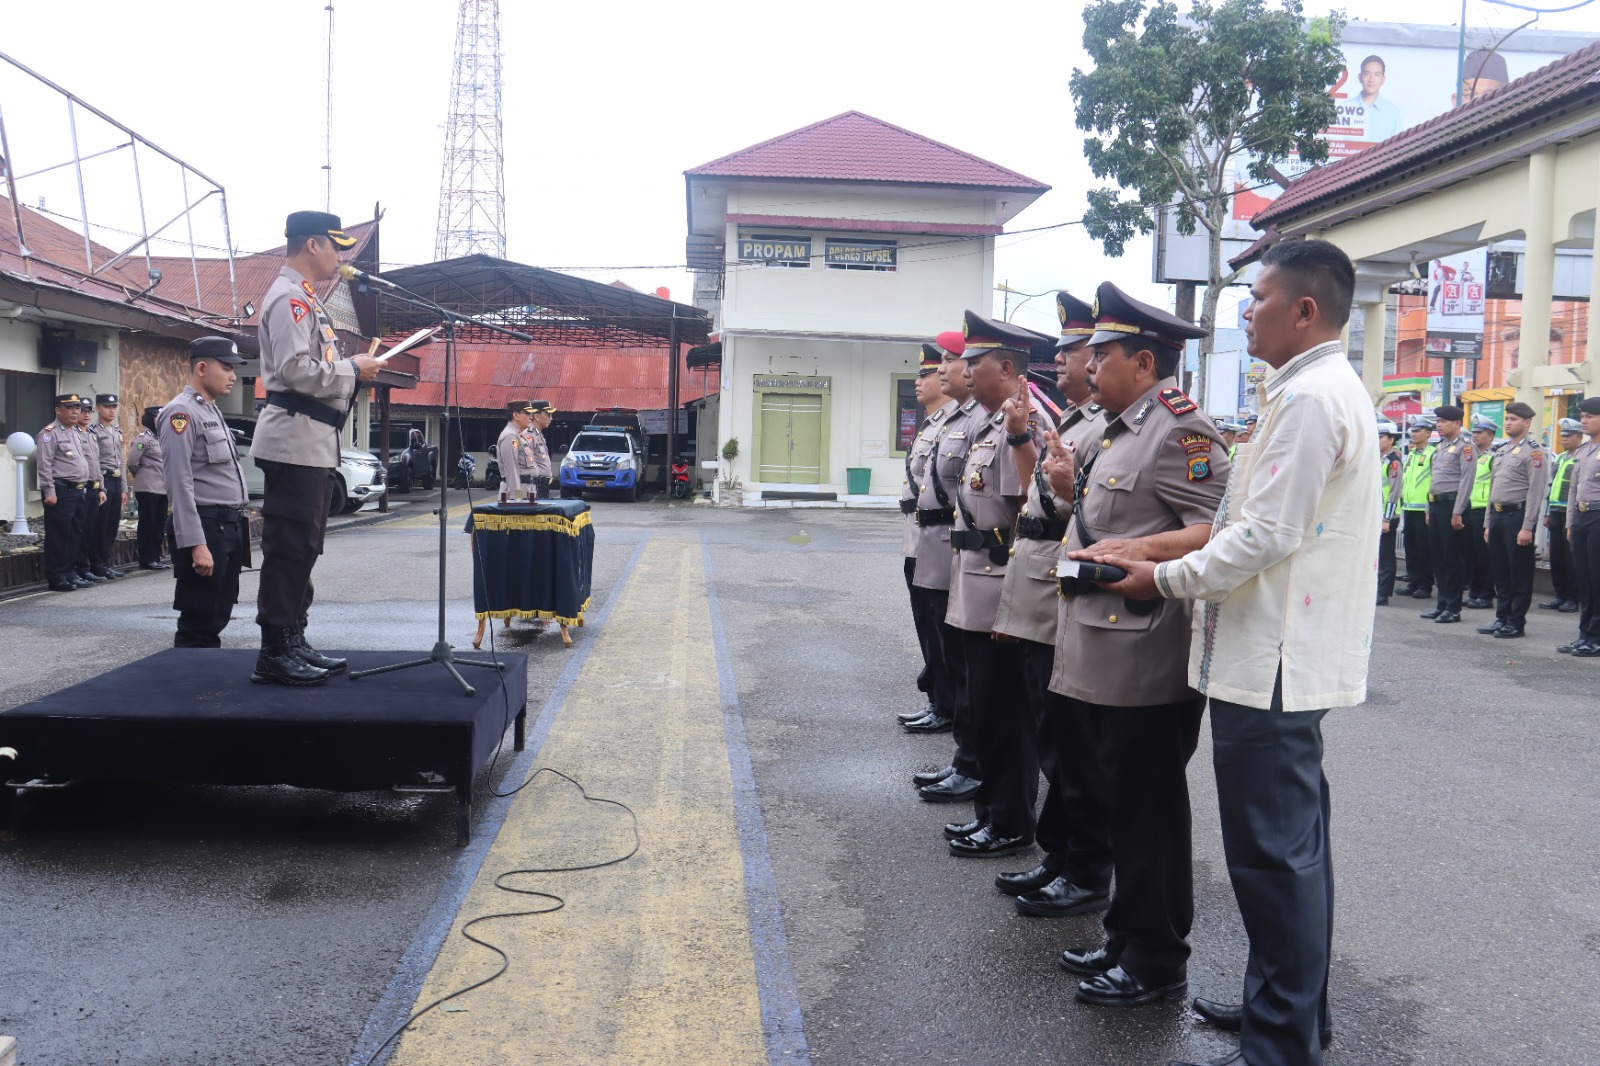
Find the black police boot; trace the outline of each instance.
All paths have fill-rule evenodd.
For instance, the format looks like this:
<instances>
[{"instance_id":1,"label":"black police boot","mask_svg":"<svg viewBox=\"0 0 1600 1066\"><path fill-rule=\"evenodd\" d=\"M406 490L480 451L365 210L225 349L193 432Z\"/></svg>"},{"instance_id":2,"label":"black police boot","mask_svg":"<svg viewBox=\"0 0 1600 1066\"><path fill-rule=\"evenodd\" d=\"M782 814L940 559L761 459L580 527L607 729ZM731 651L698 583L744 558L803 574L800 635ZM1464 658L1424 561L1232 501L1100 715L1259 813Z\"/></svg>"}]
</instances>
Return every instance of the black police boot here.
<instances>
[{"instance_id":1,"label":"black police boot","mask_svg":"<svg viewBox=\"0 0 1600 1066\"><path fill-rule=\"evenodd\" d=\"M290 630L290 643L294 653L303 661L330 674L345 670L347 663L345 659L326 656L310 646L305 637L306 622L303 621Z\"/></svg>"},{"instance_id":2,"label":"black police boot","mask_svg":"<svg viewBox=\"0 0 1600 1066\"><path fill-rule=\"evenodd\" d=\"M299 657L292 644L293 628L262 627L262 645L250 679L252 683L297 686L309 686L324 683L330 675L328 671L314 666Z\"/></svg>"}]
</instances>

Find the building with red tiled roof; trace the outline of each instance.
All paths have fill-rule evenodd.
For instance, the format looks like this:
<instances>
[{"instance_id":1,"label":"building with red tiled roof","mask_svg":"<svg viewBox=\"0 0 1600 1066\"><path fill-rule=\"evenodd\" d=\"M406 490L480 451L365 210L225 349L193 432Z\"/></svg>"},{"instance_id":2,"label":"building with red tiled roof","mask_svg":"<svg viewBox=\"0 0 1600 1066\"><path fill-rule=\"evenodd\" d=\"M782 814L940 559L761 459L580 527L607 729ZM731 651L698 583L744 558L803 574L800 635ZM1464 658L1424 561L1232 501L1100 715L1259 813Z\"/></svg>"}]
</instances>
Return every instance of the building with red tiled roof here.
<instances>
[{"instance_id":1,"label":"building with red tiled roof","mask_svg":"<svg viewBox=\"0 0 1600 1066\"><path fill-rule=\"evenodd\" d=\"M729 438L741 441L734 472L745 484L747 503L793 494L838 498L867 473L870 496L899 493L907 444L919 419L912 390L921 342L959 325L968 307L985 313L992 304L994 242L1009 221L1049 190L1047 185L976 155L861 112L849 111L754 144L685 171L688 264L696 274L695 304L711 312L722 339L706 353L720 359L723 387L708 400L698 453L712 456Z\"/></svg>"}]
</instances>

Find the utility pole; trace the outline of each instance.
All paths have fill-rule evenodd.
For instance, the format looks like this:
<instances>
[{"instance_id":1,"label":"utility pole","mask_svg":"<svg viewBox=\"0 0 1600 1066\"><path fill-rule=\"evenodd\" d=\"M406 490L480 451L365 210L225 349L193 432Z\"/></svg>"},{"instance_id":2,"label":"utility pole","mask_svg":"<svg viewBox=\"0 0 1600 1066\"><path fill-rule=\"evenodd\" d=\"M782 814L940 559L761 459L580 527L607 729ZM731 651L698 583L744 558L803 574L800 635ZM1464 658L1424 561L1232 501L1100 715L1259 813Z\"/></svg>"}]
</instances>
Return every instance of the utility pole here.
<instances>
[{"instance_id":1,"label":"utility pole","mask_svg":"<svg viewBox=\"0 0 1600 1066\"><path fill-rule=\"evenodd\" d=\"M482 253L502 260L506 255L501 104L501 65L498 0L460 0L438 217L435 256L441 260Z\"/></svg>"}]
</instances>

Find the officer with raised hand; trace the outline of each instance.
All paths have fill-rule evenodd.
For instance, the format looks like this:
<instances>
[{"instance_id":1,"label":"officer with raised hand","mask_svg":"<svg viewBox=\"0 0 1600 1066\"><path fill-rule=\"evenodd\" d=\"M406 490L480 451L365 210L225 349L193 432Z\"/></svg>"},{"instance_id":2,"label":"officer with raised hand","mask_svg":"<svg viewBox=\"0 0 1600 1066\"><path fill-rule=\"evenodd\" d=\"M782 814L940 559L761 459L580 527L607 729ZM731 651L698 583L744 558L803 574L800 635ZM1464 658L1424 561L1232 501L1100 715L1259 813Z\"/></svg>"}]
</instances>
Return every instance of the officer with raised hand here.
<instances>
[{"instance_id":1,"label":"officer with raised hand","mask_svg":"<svg viewBox=\"0 0 1600 1066\"><path fill-rule=\"evenodd\" d=\"M1189 685L1191 603L1181 599L1129 599L1074 571L1097 553L1154 562L1175 559L1206 543L1224 496L1231 468L1215 426L1175 384L1185 342L1205 331L1103 283L1098 290L1091 368L1092 396L1108 413L1103 436L1071 463L1052 463L1051 488L1075 503L1058 573L1062 594L1051 688L1090 723L1105 776L1115 881L1102 947L1070 947L1058 959L1060 967L1083 977L1076 998L1101 1006L1134 1006L1183 994L1194 913L1191 822L1186 766L1198 742L1205 699Z\"/></svg>"},{"instance_id":2,"label":"officer with raised hand","mask_svg":"<svg viewBox=\"0 0 1600 1066\"><path fill-rule=\"evenodd\" d=\"M1017 540L1003 583L994 632L1018 637L1023 651L1028 696L1038 720L1038 759L1048 786L1035 831L1044 858L1032 870L997 874L995 887L1012 896L1019 913L1040 917L1062 917L1104 909L1109 899L1111 859L1103 781L1087 716L1075 711L1061 695L1049 691L1059 617L1058 556L1071 511L1071 497L1058 497L1048 486L1046 469L1051 460L1044 454L1024 472L1029 494L1016 524ZM1091 401L1088 371L1094 322L1091 305L1064 292L1056 293L1062 332L1055 353L1056 387L1067 402L1055 430L1045 434L1047 450L1059 460L1073 450L1084 451L1104 434L1104 410ZM1022 397L1008 413L1015 427Z\"/></svg>"},{"instance_id":3,"label":"officer with raised hand","mask_svg":"<svg viewBox=\"0 0 1600 1066\"><path fill-rule=\"evenodd\" d=\"M1562 450L1553 467L1543 523L1548 530L1548 550L1554 599L1538 604L1540 609L1574 613L1579 610L1579 599L1567 536L1569 503L1574 455L1583 440L1581 421L1571 418L1563 418L1557 423Z\"/></svg>"},{"instance_id":4,"label":"officer with raised hand","mask_svg":"<svg viewBox=\"0 0 1600 1066\"><path fill-rule=\"evenodd\" d=\"M1523 637L1527 612L1532 600L1535 561L1534 530L1548 485L1549 457L1541 442L1529 434L1536 412L1532 406L1518 401L1505 407L1506 440L1491 452L1487 523L1484 532L1496 594L1496 618L1493 624L1477 630L1504 640Z\"/></svg>"},{"instance_id":5,"label":"officer with raised hand","mask_svg":"<svg viewBox=\"0 0 1600 1066\"><path fill-rule=\"evenodd\" d=\"M191 341L189 385L162 409L155 419L162 449L163 482L170 505L170 533L175 583L173 607L179 614L174 641L176 647L217 648L238 597L240 572L248 555L249 531L243 508L249 498L233 435L215 401L233 390L237 366L245 362L231 339L213 336Z\"/></svg>"}]
</instances>

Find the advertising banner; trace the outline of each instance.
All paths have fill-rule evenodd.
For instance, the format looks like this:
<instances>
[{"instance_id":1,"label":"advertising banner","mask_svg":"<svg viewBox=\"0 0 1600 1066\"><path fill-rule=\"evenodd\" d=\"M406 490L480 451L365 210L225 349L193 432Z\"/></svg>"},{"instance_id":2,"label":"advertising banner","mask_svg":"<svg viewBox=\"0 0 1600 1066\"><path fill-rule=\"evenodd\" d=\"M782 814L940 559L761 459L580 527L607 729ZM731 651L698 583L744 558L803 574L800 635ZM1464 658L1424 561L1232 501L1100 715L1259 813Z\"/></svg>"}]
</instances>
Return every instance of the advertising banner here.
<instances>
[{"instance_id":1,"label":"advertising banner","mask_svg":"<svg viewBox=\"0 0 1600 1066\"><path fill-rule=\"evenodd\" d=\"M1482 355L1487 277L1487 249L1482 247L1431 262L1429 266L1429 298L1426 326L1426 349L1430 357L1477 360Z\"/></svg>"}]
</instances>

